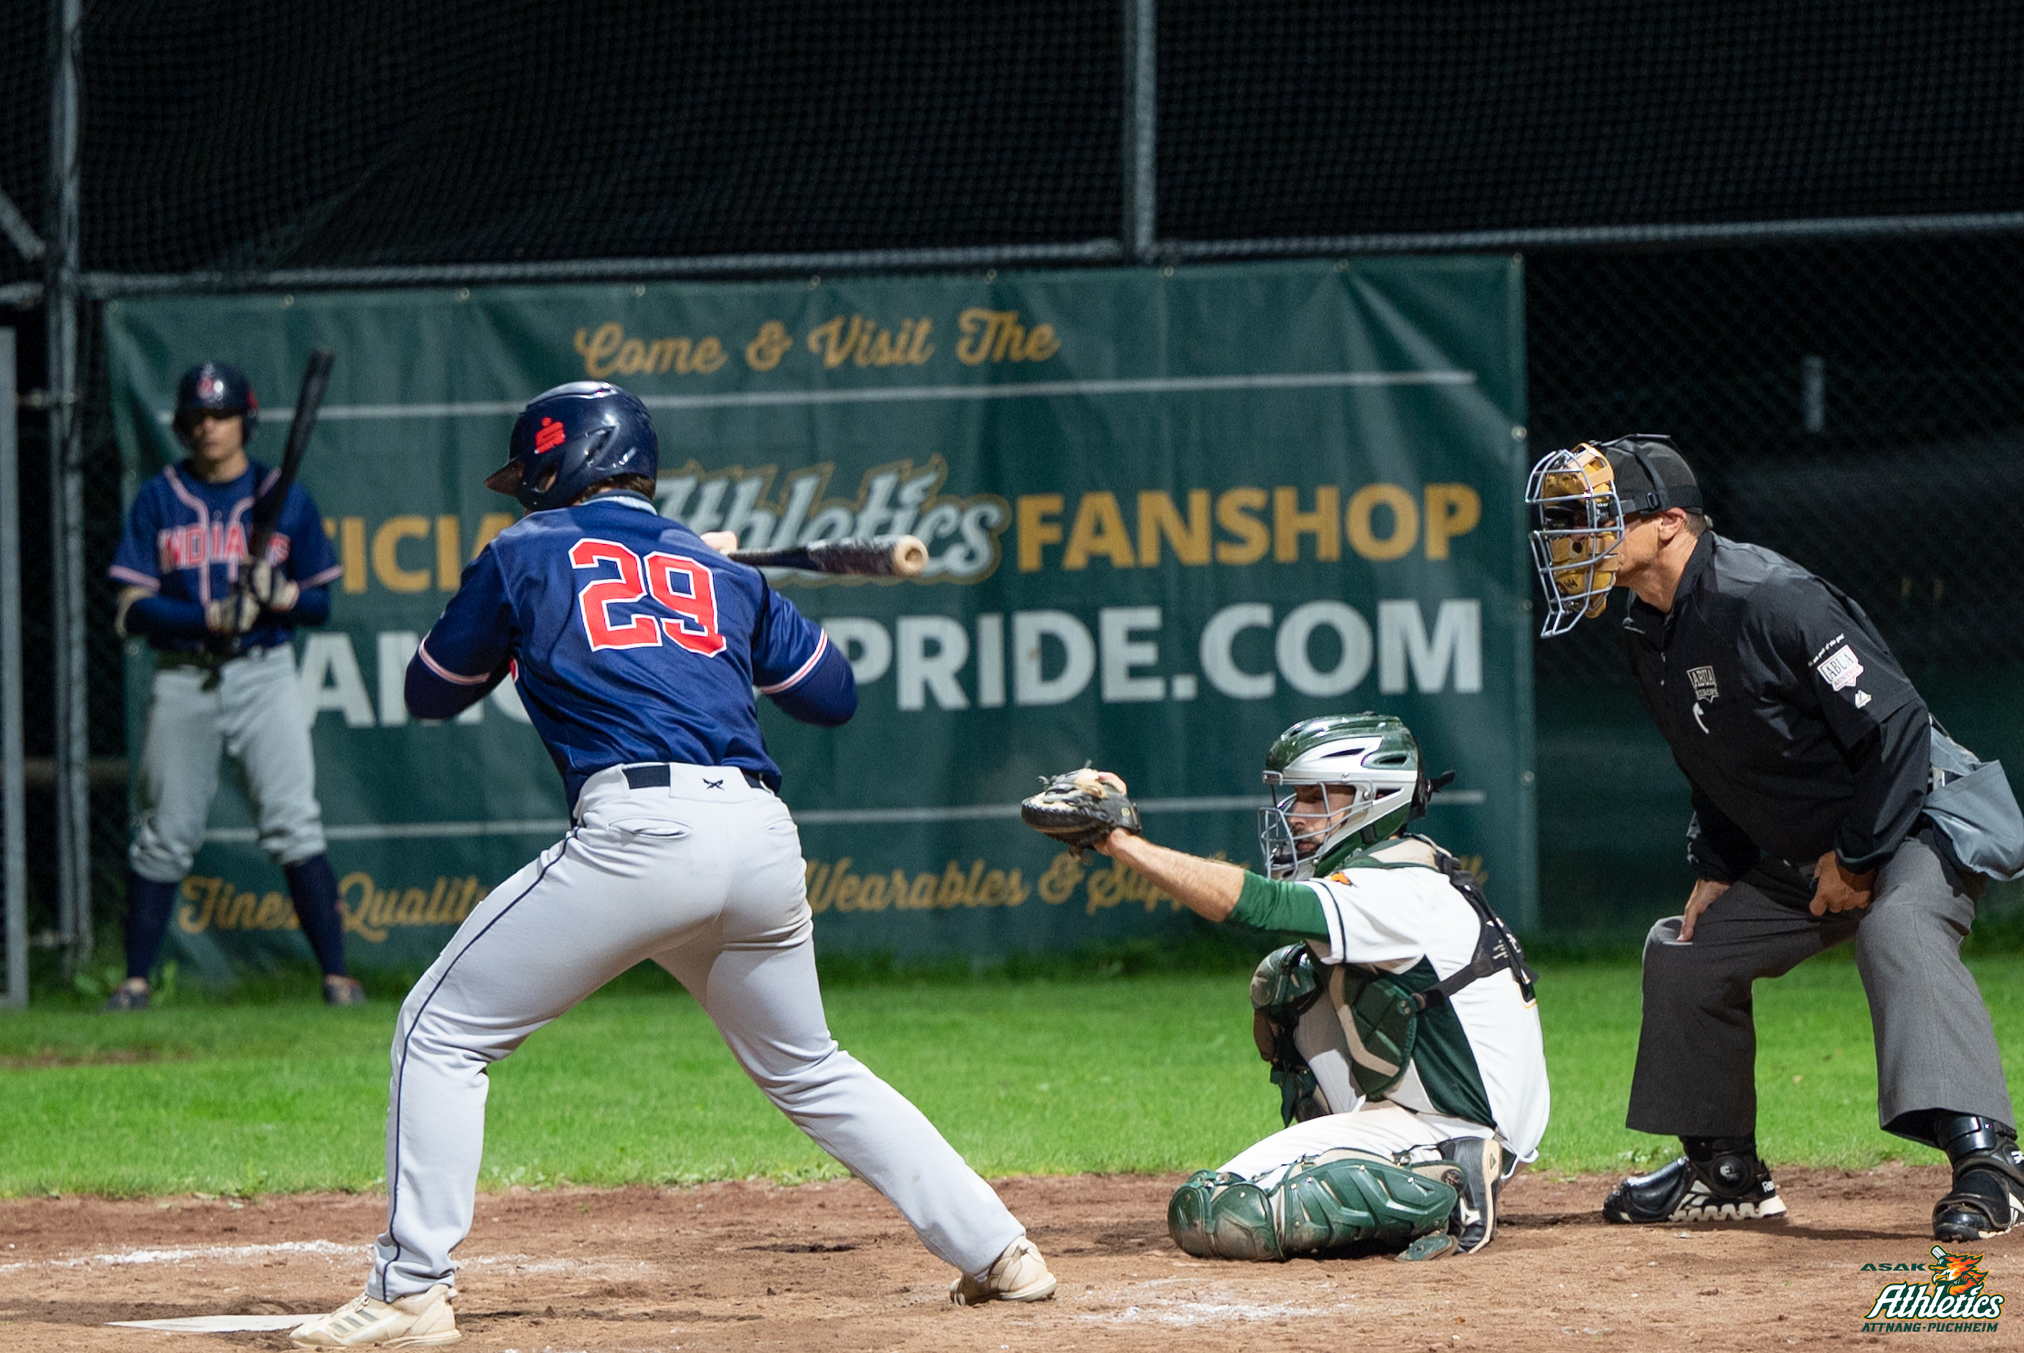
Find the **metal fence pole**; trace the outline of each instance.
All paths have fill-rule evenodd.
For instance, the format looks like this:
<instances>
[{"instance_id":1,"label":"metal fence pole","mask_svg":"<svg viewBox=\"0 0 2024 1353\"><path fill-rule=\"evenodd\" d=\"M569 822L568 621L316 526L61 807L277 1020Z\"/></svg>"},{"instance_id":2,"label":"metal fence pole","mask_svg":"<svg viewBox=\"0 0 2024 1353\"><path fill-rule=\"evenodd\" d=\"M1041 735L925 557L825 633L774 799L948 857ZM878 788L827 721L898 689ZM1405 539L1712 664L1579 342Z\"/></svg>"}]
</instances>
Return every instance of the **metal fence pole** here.
<instances>
[{"instance_id":1,"label":"metal fence pole","mask_svg":"<svg viewBox=\"0 0 2024 1353\"><path fill-rule=\"evenodd\" d=\"M60 929L66 945L66 968L73 972L90 958L92 939L91 872L89 839L88 730L81 448L78 412L79 238L79 79L77 47L82 19L82 0L55 0L54 69L51 132L51 203L46 290L53 565L53 645L55 652L56 853L58 857Z\"/></svg>"},{"instance_id":2,"label":"metal fence pole","mask_svg":"<svg viewBox=\"0 0 2024 1353\"><path fill-rule=\"evenodd\" d=\"M1127 257L1142 263L1153 261L1156 248L1156 77L1157 73L1156 0L1125 0L1124 89L1122 165L1125 190L1121 236Z\"/></svg>"},{"instance_id":3,"label":"metal fence pole","mask_svg":"<svg viewBox=\"0 0 2024 1353\"><path fill-rule=\"evenodd\" d=\"M12 328L0 328L0 897L4 897L5 988L0 991L0 1008L24 1008L28 1000L25 803L22 686L22 619L20 587L16 338Z\"/></svg>"}]
</instances>

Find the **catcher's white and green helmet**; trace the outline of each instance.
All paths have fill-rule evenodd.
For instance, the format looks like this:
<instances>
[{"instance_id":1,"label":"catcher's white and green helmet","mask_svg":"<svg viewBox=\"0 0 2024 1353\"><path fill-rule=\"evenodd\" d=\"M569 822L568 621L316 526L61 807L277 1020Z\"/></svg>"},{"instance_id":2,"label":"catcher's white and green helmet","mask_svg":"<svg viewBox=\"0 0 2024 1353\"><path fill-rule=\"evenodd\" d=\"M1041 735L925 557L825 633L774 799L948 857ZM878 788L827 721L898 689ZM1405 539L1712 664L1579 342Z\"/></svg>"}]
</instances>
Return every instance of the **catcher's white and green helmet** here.
<instances>
[{"instance_id":1,"label":"catcher's white and green helmet","mask_svg":"<svg viewBox=\"0 0 2024 1353\"><path fill-rule=\"evenodd\" d=\"M1409 728L1395 716L1365 712L1308 719L1286 729L1267 750L1263 779L1274 795L1274 805L1260 810L1260 841L1267 877L1296 880L1328 875L1347 857L1399 833L1425 806L1420 750ZM1295 808L1302 786L1319 786L1320 804Z\"/></svg>"}]
</instances>

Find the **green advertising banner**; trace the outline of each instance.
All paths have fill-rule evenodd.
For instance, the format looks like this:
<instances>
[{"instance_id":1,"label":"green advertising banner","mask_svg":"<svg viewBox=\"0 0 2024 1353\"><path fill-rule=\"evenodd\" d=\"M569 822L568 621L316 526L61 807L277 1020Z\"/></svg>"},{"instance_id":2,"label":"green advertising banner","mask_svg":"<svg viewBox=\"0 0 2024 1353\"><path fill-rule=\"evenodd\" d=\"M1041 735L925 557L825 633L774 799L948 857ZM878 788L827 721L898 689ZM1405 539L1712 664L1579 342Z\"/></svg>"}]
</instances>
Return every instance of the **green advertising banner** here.
<instances>
[{"instance_id":1,"label":"green advertising banner","mask_svg":"<svg viewBox=\"0 0 2024 1353\"><path fill-rule=\"evenodd\" d=\"M801 831L820 943L829 950L992 956L1159 934L1187 918L1144 879L1097 856L1079 862L1019 824L1015 804L1043 774L1094 762L1128 779L1155 839L1202 854L1255 862L1262 753L1275 733L1303 716L1376 707L1405 717L1434 768L1459 772L1423 826L1458 855L1477 858L1498 905L1525 924L1535 920L1530 615L1521 500L1525 455L1521 264L1507 256L737 284L657 284L180 298L109 303L104 311L128 494L178 451L167 426L176 376L196 360L221 357L245 369L268 406L255 457L275 461L303 359L319 343L340 354L304 475L343 567L328 626L297 637L297 657L352 957L363 965L425 964L476 900L565 829L561 784L508 687L447 725L411 721L400 697L404 668L472 557L518 510L482 487L526 398L569 379L609 378L644 397L661 432L660 508L697 529L735 530L747 546L909 531L929 544L927 572L907 582L776 577L775 584L844 646L860 681L860 713L841 731L801 727L759 702ZM308 953L229 774L170 929L176 954L210 973ZM151 661L129 646L130 746L140 747Z\"/></svg>"}]
</instances>

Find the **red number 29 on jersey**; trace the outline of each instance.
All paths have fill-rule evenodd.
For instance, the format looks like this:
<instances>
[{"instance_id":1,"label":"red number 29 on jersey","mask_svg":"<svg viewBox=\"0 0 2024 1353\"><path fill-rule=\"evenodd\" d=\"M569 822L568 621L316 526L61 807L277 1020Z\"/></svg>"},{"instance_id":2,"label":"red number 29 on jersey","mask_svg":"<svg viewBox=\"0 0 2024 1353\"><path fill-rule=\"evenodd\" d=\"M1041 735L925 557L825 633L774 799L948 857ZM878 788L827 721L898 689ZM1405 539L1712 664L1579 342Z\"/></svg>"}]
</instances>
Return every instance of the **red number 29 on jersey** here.
<instances>
[{"instance_id":1,"label":"red number 29 on jersey","mask_svg":"<svg viewBox=\"0 0 2024 1353\"><path fill-rule=\"evenodd\" d=\"M592 651L661 646L664 637L687 650L710 657L722 653L727 643L717 626L717 610L712 573L705 565L687 557L657 550L642 557L620 542L585 537L573 546L569 556L575 570L594 569L607 563L617 569L617 577L597 577L585 583L579 591L579 612ZM649 597L673 616L658 616L652 603L623 621L613 620L612 608L644 604Z\"/></svg>"}]
</instances>

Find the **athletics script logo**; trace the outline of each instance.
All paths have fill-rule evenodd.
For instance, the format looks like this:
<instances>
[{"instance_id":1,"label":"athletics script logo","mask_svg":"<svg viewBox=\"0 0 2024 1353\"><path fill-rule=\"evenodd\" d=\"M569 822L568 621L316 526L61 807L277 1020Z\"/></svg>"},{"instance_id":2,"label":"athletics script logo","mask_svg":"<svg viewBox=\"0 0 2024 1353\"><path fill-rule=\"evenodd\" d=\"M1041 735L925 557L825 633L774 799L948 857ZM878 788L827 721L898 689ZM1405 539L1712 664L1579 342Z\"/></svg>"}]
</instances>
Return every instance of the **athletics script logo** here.
<instances>
[{"instance_id":1,"label":"athletics script logo","mask_svg":"<svg viewBox=\"0 0 2024 1353\"><path fill-rule=\"evenodd\" d=\"M1863 1270L1905 1269L1932 1273L1929 1281L1888 1283L1881 1289L1864 1319L1863 1333L1959 1332L1996 1332L2005 1296L1985 1291L1987 1276L1982 1269L1982 1254L1953 1254L1936 1245L1929 1250L1934 1262L1925 1265L1865 1264Z\"/></svg>"}]
</instances>

